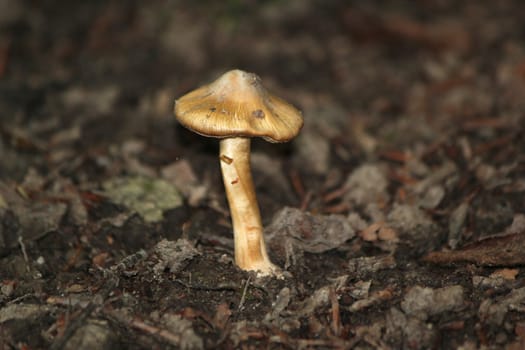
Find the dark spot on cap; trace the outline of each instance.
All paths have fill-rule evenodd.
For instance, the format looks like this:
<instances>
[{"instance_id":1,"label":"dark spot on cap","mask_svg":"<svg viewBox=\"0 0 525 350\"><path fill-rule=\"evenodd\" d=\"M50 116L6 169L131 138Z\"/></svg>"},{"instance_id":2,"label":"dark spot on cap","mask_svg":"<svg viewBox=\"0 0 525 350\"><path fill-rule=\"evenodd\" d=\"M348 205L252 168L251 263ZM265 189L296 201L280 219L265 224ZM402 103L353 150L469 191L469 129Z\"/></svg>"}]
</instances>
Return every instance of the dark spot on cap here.
<instances>
[{"instance_id":1,"label":"dark spot on cap","mask_svg":"<svg viewBox=\"0 0 525 350\"><path fill-rule=\"evenodd\" d=\"M206 118L210 118L212 113L216 111L216 109L217 108L214 107L210 108L208 113L206 114Z\"/></svg>"},{"instance_id":2,"label":"dark spot on cap","mask_svg":"<svg viewBox=\"0 0 525 350\"><path fill-rule=\"evenodd\" d=\"M257 110L252 111L252 116L258 119L262 119L265 118L265 113L261 109L257 109Z\"/></svg>"}]
</instances>

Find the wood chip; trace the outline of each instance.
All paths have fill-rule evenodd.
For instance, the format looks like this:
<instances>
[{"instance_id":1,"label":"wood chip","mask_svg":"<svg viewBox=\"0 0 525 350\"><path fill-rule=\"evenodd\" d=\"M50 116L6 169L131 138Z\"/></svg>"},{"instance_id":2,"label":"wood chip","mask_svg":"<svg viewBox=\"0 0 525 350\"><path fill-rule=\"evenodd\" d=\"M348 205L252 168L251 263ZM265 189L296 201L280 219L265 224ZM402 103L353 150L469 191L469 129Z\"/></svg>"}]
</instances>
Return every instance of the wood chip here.
<instances>
[{"instance_id":1,"label":"wood chip","mask_svg":"<svg viewBox=\"0 0 525 350\"><path fill-rule=\"evenodd\" d=\"M525 252L523 248L525 245L525 230L519 233L501 236L490 237L464 247L460 250L454 251L433 252L424 257L422 261L446 265L461 262L469 262L481 266L513 266L525 264Z\"/></svg>"}]
</instances>

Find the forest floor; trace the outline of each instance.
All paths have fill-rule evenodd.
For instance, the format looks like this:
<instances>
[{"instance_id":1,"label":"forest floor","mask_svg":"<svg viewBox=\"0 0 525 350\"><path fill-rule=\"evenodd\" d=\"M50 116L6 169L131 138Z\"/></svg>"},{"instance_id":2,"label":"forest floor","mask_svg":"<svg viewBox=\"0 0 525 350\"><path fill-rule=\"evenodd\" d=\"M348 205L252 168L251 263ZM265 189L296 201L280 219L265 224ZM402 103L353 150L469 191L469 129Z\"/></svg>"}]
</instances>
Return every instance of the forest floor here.
<instances>
[{"instance_id":1,"label":"forest floor","mask_svg":"<svg viewBox=\"0 0 525 350\"><path fill-rule=\"evenodd\" d=\"M0 349L430 349L525 349L525 25L525 4L521 1L316 1L44 1L0 0ZM234 266L231 223L218 161L218 141L191 133L176 122L172 110L176 98L234 68L257 73L269 90L300 108L306 124L297 139L281 145L253 139L252 165L270 259L283 270L282 278L261 278Z\"/></svg>"}]
</instances>

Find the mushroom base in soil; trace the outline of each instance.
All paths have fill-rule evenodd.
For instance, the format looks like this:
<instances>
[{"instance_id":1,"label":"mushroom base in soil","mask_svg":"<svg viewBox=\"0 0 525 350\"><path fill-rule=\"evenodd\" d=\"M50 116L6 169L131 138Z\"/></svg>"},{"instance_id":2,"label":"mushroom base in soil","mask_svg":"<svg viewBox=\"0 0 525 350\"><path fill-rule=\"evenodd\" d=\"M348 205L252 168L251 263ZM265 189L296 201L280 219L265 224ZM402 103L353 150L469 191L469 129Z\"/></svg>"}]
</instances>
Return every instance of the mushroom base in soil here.
<instances>
[{"instance_id":1,"label":"mushroom base in soil","mask_svg":"<svg viewBox=\"0 0 525 350\"><path fill-rule=\"evenodd\" d=\"M233 225L236 264L243 270L258 271L258 275L277 275L279 270L269 259L265 245L262 225L250 168L250 137L261 137L267 141L275 143L288 141L297 135L303 124L301 112L283 100L270 94L262 85L260 79L257 75L238 70L232 70L224 74L212 83L199 88L176 100L174 110L177 120L185 127L204 136L220 138L220 163Z\"/></svg>"}]
</instances>

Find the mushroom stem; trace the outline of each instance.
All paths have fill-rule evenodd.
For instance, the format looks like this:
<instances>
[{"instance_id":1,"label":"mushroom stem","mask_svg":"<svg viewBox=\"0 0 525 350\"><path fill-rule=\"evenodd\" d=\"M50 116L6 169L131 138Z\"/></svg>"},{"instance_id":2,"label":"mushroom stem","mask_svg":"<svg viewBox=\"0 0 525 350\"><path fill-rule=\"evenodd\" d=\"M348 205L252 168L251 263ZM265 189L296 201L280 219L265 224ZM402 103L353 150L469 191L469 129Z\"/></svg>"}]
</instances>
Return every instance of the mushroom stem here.
<instances>
[{"instance_id":1,"label":"mushroom stem","mask_svg":"<svg viewBox=\"0 0 525 350\"><path fill-rule=\"evenodd\" d=\"M220 142L220 161L223 179L232 218L235 248L235 262L241 269L258 271L262 275L273 274L277 268L271 262L268 257L263 236L263 228L250 168L250 139L243 137L223 138Z\"/></svg>"}]
</instances>

